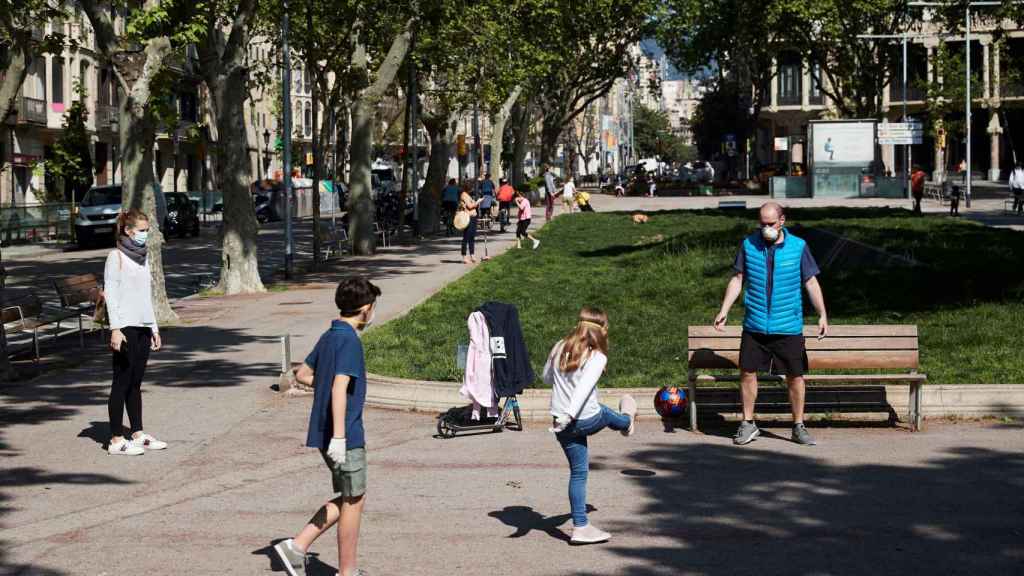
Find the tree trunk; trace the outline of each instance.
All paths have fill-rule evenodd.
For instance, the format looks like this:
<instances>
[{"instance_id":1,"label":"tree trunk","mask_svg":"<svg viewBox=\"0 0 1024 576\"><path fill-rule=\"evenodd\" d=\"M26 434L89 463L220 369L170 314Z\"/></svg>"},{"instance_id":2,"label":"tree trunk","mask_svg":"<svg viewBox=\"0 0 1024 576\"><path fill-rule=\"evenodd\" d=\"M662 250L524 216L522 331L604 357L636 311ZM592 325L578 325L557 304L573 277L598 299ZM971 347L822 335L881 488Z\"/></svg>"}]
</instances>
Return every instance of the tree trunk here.
<instances>
[{"instance_id":1,"label":"tree trunk","mask_svg":"<svg viewBox=\"0 0 1024 576\"><path fill-rule=\"evenodd\" d=\"M491 158L489 171L496 182L501 180L503 173L502 159L505 127L510 116L512 108L515 104L522 92L522 87L517 85L508 96L497 113L491 116Z\"/></svg>"},{"instance_id":2,"label":"tree trunk","mask_svg":"<svg viewBox=\"0 0 1024 576\"><path fill-rule=\"evenodd\" d=\"M516 133L512 166L511 165L513 186L520 190L525 185L526 179L524 173L524 164L528 149L529 139L529 131L531 123L531 115L530 110L532 98L528 97L525 102L520 106L520 110L516 120Z\"/></svg>"},{"instance_id":3,"label":"tree trunk","mask_svg":"<svg viewBox=\"0 0 1024 576\"><path fill-rule=\"evenodd\" d=\"M95 0L84 0L81 4L93 28L98 51L111 60L119 84L125 95L120 104L119 140L122 157L123 191L123 206L141 209L150 219L151 234L148 244L148 257L151 270L153 306L159 324L177 323L178 317L171 307L167 296L162 263L163 236L161 228L167 210L163 195L156 195L156 176L153 170L153 160L156 126L151 103L163 95L154 93L156 79L172 50L170 39L165 36L148 39L142 54L115 54L119 40L114 34L113 26L106 13ZM143 6L152 7L152 0Z\"/></svg>"},{"instance_id":4,"label":"tree trunk","mask_svg":"<svg viewBox=\"0 0 1024 576\"><path fill-rule=\"evenodd\" d=\"M145 59L140 73L121 102L119 130L119 139L121 143L123 184L123 206L142 210L149 217L151 232L147 243L148 261L150 267L154 310L158 324L172 324L178 322L178 317L171 307L167 296L162 259L162 249L164 242L162 227L166 209L164 198L156 196L157 180L154 170L154 147L156 132L156 121L149 106L153 96L153 84L171 50L170 41L164 37L148 41L145 51Z\"/></svg>"},{"instance_id":5,"label":"tree trunk","mask_svg":"<svg viewBox=\"0 0 1024 576\"><path fill-rule=\"evenodd\" d=\"M562 126L549 117L545 117L543 122L540 159L542 163L552 167L557 151L559 137L561 133Z\"/></svg>"},{"instance_id":6,"label":"tree trunk","mask_svg":"<svg viewBox=\"0 0 1024 576\"><path fill-rule=\"evenodd\" d=\"M440 200L442 191L445 185L451 156L450 122L447 115L440 117L423 118L423 123L428 133L430 140L430 149L429 162L423 189L419 193L419 204L420 208L419 231L421 235L438 231L440 219Z\"/></svg>"},{"instance_id":7,"label":"tree trunk","mask_svg":"<svg viewBox=\"0 0 1024 576\"><path fill-rule=\"evenodd\" d=\"M373 84L361 90L353 104L352 119L351 164L351 193L349 205L349 235L352 240L353 253L357 255L372 255L376 248L373 226L374 218L374 205L371 195L371 179L373 136L375 125L374 109L393 81L410 46L412 22L410 19L403 31L393 41L386 56L378 67ZM351 65L357 76L360 72L368 73L368 57L362 31L353 32L357 39Z\"/></svg>"},{"instance_id":8,"label":"tree trunk","mask_svg":"<svg viewBox=\"0 0 1024 576\"><path fill-rule=\"evenodd\" d=\"M0 124L4 121L10 113L14 112L17 101L23 82L27 75L27 70L31 60L31 32L27 30L18 30L12 37L13 41L0 56L4 57L0 64L3 73L0 77Z\"/></svg>"},{"instance_id":9,"label":"tree trunk","mask_svg":"<svg viewBox=\"0 0 1024 576\"><path fill-rule=\"evenodd\" d=\"M236 68L235 74L219 74L210 95L215 109L219 181L223 195L224 210L221 272L217 289L229 295L265 292L259 272L257 252L258 225L253 202L249 187L252 180L251 169L247 152L248 147L244 122L244 109L246 97L245 82L236 76L244 75L244 69Z\"/></svg>"}]
</instances>

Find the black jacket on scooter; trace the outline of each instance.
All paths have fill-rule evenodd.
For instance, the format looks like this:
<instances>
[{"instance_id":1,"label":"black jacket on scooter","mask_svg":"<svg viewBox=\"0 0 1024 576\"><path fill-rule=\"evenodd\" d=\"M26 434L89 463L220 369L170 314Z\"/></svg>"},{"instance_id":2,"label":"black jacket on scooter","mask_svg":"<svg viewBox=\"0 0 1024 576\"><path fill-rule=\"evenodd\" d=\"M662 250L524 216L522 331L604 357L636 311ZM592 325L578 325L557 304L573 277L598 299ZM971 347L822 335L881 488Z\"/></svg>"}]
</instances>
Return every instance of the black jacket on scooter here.
<instances>
[{"instance_id":1,"label":"black jacket on scooter","mask_svg":"<svg viewBox=\"0 0 1024 576\"><path fill-rule=\"evenodd\" d=\"M484 315L490 334L493 375L492 385L498 398L521 394L524 388L534 382L535 376L522 332L517 309L514 305L493 301L484 304L477 309Z\"/></svg>"}]
</instances>

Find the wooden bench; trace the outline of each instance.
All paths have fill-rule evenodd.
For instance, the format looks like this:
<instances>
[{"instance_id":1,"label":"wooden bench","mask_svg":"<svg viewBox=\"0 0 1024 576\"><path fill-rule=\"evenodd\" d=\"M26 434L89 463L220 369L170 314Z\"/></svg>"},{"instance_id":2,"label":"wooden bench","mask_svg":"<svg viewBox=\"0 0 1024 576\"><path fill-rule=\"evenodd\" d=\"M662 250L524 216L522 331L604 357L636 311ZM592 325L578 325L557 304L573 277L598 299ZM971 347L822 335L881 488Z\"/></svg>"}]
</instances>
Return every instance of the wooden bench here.
<instances>
[{"instance_id":1,"label":"wooden bench","mask_svg":"<svg viewBox=\"0 0 1024 576\"><path fill-rule=\"evenodd\" d=\"M911 430L916 431L921 428L921 387L927 380L926 375L918 373L919 361L918 330L916 325L830 325L829 336L821 340L817 339L818 326L804 326L810 373L804 376L808 385L817 384L881 385L904 382L909 384L909 421ZM696 432L698 410L697 385L724 381L735 382L739 381L738 366L742 327L730 326L719 332L712 326L688 326L688 383L690 428ZM813 374L821 370L899 370L899 373L887 373ZM698 374L701 369L730 369L738 372L728 375ZM759 375L759 382L784 382L783 376Z\"/></svg>"},{"instance_id":2,"label":"wooden bench","mask_svg":"<svg viewBox=\"0 0 1024 576\"><path fill-rule=\"evenodd\" d=\"M43 330L52 326L54 330L50 337L59 336L60 322L74 316L65 312L46 310L42 302L35 293L29 292L11 298L5 302L5 306L0 312L0 321L6 334L10 336L22 334L29 336L31 340L34 361L38 363L40 359L40 337ZM8 342L10 351L10 338Z\"/></svg>"},{"instance_id":3,"label":"wooden bench","mask_svg":"<svg viewBox=\"0 0 1024 576\"><path fill-rule=\"evenodd\" d=\"M97 304L102 298L101 288L97 277L91 273L52 280L62 308L70 317L77 317L80 343L84 349L84 320L91 320L95 313Z\"/></svg>"}]
</instances>

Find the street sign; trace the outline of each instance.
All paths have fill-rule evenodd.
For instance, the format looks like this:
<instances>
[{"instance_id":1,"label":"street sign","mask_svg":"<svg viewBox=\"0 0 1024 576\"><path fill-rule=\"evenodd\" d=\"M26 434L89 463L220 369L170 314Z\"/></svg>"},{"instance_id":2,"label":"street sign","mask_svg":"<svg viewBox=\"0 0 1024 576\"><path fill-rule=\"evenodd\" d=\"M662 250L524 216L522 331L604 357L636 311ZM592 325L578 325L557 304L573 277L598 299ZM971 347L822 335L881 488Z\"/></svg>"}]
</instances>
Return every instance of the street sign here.
<instances>
[{"instance_id":1,"label":"street sign","mask_svg":"<svg viewBox=\"0 0 1024 576\"><path fill-rule=\"evenodd\" d=\"M789 147L789 141L788 137L774 137L774 151L788 151Z\"/></svg>"},{"instance_id":2,"label":"street sign","mask_svg":"<svg viewBox=\"0 0 1024 576\"><path fill-rule=\"evenodd\" d=\"M924 132L923 125L918 122L909 122L907 123L898 123L878 124L877 129L877 135L878 143L884 145L906 145L921 144L923 139Z\"/></svg>"}]
</instances>

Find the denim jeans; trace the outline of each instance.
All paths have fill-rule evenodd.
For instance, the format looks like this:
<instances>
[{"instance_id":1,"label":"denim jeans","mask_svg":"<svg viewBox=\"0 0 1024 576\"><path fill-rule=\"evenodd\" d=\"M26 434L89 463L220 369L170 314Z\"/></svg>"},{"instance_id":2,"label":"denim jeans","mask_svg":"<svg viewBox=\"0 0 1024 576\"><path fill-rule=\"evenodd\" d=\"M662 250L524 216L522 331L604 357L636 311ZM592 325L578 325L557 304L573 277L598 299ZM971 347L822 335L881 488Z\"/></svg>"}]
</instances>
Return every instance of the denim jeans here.
<instances>
[{"instance_id":1,"label":"denim jeans","mask_svg":"<svg viewBox=\"0 0 1024 576\"><path fill-rule=\"evenodd\" d=\"M630 423L629 417L613 410L602 404L600 413L592 417L574 422L556 436L566 456L570 466L570 475L568 492L574 527L587 525L586 504L586 488L589 465L589 458L587 437L596 433L607 427L617 431L627 429Z\"/></svg>"}]
</instances>

